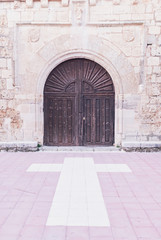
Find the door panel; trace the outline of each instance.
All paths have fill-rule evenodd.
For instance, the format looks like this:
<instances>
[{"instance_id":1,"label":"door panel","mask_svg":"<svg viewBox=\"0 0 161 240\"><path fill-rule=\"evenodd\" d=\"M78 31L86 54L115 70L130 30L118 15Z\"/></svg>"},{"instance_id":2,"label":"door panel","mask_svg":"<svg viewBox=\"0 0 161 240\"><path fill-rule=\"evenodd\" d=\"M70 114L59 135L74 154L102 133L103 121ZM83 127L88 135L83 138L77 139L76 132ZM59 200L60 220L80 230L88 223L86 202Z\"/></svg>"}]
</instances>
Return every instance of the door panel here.
<instances>
[{"instance_id":1,"label":"door panel","mask_svg":"<svg viewBox=\"0 0 161 240\"><path fill-rule=\"evenodd\" d=\"M84 123L83 128L84 128L83 132L84 134L83 141L83 145L112 145L113 143L113 130L114 126L113 122L114 118L114 113L112 107L113 98L112 97L100 96L84 96L83 113Z\"/></svg>"},{"instance_id":2,"label":"door panel","mask_svg":"<svg viewBox=\"0 0 161 240\"><path fill-rule=\"evenodd\" d=\"M93 142L92 133L92 126L93 128L92 119L93 121L92 117L93 107L92 105L93 103L92 99L88 98L85 98L84 101L83 118L83 129L84 127L83 136L84 134L83 139L83 145L85 145L89 144Z\"/></svg>"},{"instance_id":3,"label":"door panel","mask_svg":"<svg viewBox=\"0 0 161 240\"><path fill-rule=\"evenodd\" d=\"M101 103L100 105L101 99L95 99L95 136L96 140L95 138L96 143L99 143L101 138L101 131L100 133L101 127L101 121L100 116L101 118L101 111L100 113L101 109L100 110Z\"/></svg>"},{"instance_id":4,"label":"door panel","mask_svg":"<svg viewBox=\"0 0 161 240\"><path fill-rule=\"evenodd\" d=\"M75 118L75 113L74 115L75 107L75 98L69 97L68 98L64 97L59 97L61 98L47 98L46 105L48 106L44 109L47 109L45 121L45 125L49 127L46 128L44 140L46 144L51 145L75 145L76 136L75 135L75 125L76 127Z\"/></svg>"}]
</instances>

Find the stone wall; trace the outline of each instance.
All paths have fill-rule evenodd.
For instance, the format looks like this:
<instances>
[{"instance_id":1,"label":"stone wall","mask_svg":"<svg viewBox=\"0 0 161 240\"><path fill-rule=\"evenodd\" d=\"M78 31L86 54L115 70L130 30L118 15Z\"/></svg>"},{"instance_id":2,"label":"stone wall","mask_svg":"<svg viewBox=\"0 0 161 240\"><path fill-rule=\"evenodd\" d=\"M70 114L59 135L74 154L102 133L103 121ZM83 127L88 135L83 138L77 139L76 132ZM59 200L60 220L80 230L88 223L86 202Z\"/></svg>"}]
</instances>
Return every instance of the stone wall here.
<instances>
[{"instance_id":1,"label":"stone wall","mask_svg":"<svg viewBox=\"0 0 161 240\"><path fill-rule=\"evenodd\" d=\"M43 143L43 88L47 77L52 69L65 60L77 57L84 57L95 61L104 67L111 75L114 83L116 94L115 105L115 145L120 145L124 142L161 141L161 11L160 0L91 0L87 1L79 0L73 0L51 1L45 0L37 1L27 0L23 2L15 0L10 2L6 1L0 2L0 142L27 141L35 141Z\"/></svg>"}]
</instances>

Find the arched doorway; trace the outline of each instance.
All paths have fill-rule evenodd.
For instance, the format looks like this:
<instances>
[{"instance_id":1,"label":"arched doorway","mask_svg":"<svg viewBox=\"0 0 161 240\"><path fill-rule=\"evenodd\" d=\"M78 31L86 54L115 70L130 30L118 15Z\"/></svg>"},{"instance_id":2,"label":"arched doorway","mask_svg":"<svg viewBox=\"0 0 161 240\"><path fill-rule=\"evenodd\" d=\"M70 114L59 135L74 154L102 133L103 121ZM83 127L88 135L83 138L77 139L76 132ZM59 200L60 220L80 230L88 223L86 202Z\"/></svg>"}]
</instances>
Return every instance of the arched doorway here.
<instances>
[{"instance_id":1,"label":"arched doorway","mask_svg":"<svg viewBox=\"0 0 161 240\"><path fill-rule=\"evenodd\" d=\"M114 88L112 80L110 76L106 70L98 64L90 60L80 58L68 60L58 65L49 75L46 81L44 89L44 145L53 146L67 146L106 145L112 145L114 141Z\"/></svg>"}]
</instances>

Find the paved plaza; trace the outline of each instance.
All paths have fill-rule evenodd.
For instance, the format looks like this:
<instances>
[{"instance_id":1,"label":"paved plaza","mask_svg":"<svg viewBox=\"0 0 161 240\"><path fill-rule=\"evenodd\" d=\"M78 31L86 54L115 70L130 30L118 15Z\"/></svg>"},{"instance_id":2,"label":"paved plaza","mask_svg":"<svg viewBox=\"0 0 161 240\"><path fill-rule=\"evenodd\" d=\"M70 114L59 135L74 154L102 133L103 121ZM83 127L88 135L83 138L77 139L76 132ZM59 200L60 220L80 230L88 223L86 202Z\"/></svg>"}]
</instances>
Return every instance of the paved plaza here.
<instances>
[{"instance_id":1,"label":"paved plaza","mask_svg":"<svg viewBox=\"0 0 161 240\"><path fill-rule=\"evenodd\" d=\"M25 153L21 152L13 153L0 152L0 240L161 240L161 153L138 153L114 152L101 151L97 152L67 152L45 152Z\"/></svg>"}]
</instances>

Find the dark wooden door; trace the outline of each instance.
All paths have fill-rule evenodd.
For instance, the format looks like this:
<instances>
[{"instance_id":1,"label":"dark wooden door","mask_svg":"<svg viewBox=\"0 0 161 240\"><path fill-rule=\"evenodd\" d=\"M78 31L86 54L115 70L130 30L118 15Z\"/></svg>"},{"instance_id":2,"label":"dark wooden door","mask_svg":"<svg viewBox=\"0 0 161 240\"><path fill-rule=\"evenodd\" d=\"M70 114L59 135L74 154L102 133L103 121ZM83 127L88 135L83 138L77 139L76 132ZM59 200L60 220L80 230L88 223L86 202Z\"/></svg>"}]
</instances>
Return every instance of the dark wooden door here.
<instances>
[{"instance_id":1,"label":"dark wooden door","mask_svg":"<svg viewBox=\"0 0 161 240\"><path fill-rule=\"evenodd\" d=\"M55 145L59 146L90 145L112 145L114 141L114 89L111 77L110 76L105 69L95 62L85 59L72 59L74 60L69 60L57 66L50 74L46 82L44 90L44 144L52 146Z\"/></svg>"},{"instance_id":2,"label":"dark wooden door","mask_svg":"<svg viewBox=\"0 0 161 240\"><path fill-rule=\"evenodd\" d=\"M68 96L68 97L64 96L54 97L51 95L52 96L48 96L45 100L45 109L47 110L45 116L46 132L45 137L45 144L50 145L74 145L76 144L75 133L76 132L75 125L75 98L71 96L72 97Z\"/></svg>"},{"instance_id":3,"label":"dark wooden door","mask_svg":"<svg viewBox=\"0 0 161 240\"><path fill-rule=\"evenodd\" d=\"M114 101L113 96L109 96L101 95L103 96L97 95L88 95L84 96L83 107L83 145L112 145L113 141L113 127L114 119L113 110L114 106L113 105Z\"/></svg>"}]
</instances>

